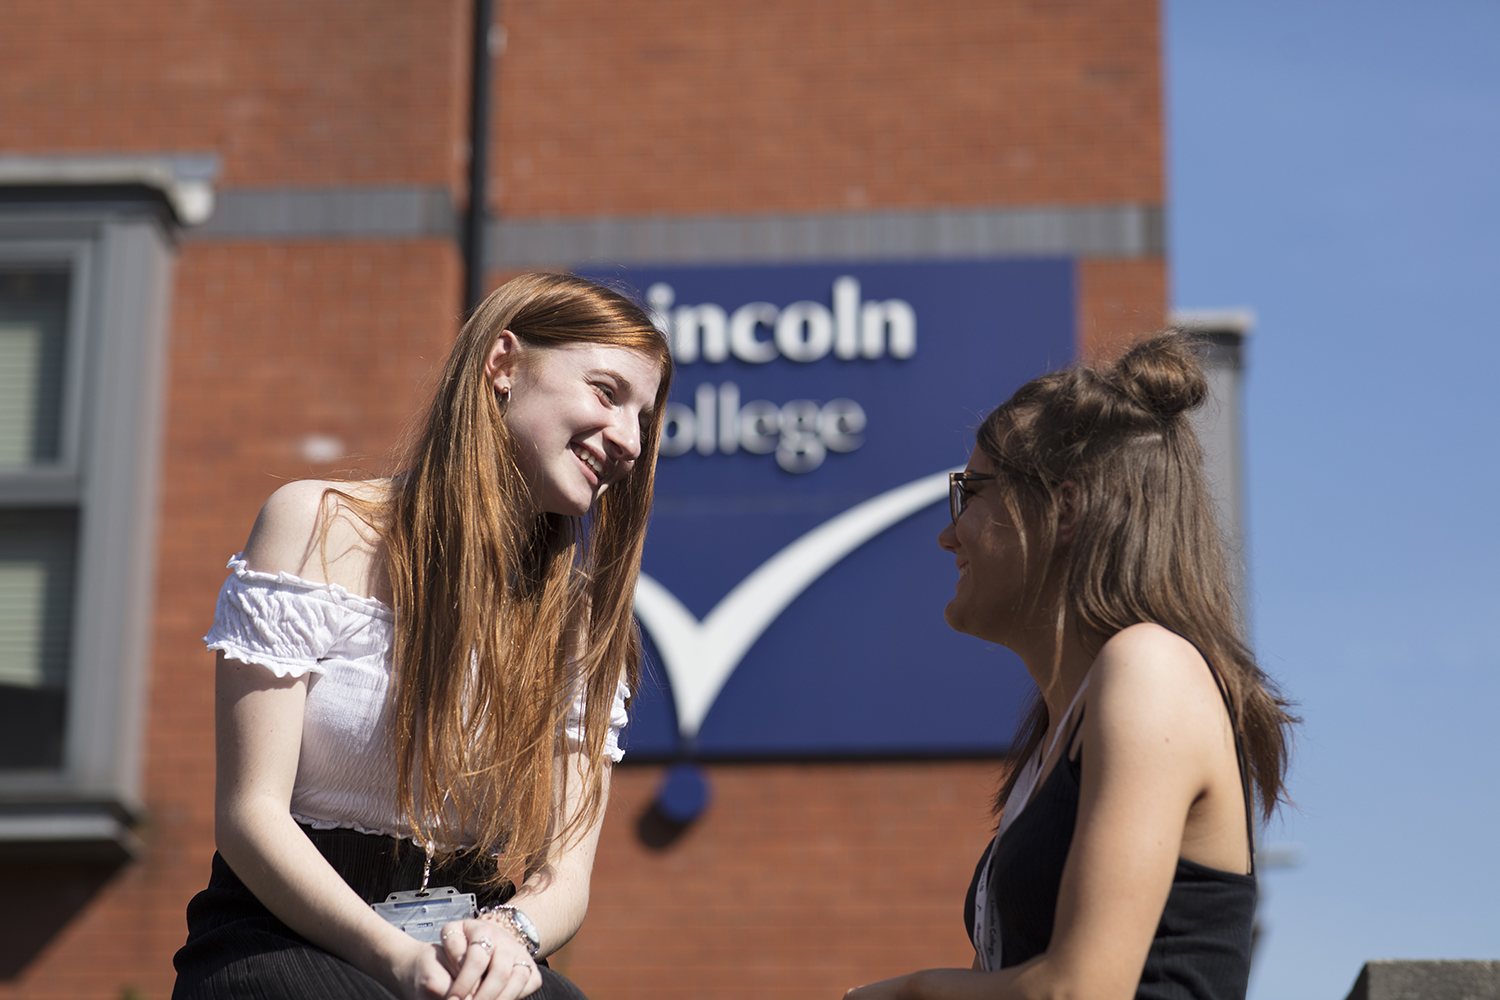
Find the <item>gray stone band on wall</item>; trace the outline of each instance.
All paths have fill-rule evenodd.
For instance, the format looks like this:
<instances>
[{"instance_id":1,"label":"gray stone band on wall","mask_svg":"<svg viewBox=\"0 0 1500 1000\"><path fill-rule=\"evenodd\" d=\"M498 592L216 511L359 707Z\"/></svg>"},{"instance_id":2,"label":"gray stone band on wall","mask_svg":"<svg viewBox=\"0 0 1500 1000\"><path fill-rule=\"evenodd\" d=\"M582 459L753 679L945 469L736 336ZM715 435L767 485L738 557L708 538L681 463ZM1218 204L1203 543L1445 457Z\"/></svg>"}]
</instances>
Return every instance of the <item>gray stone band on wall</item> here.
<instances>
[{"instance_id":1,"label":"gray stone band on wall","mask_svg":"<svg viewBox=\"0 0 1500 1000\"><path fill-rule=\"evenodd\" d=\"M1163 212L1159 206L1127 204L1099 206L918 210L712 216L628 216L575 219L494 219L489 223L486 242L487 267L501 269L592 261L673 263L786 262L1059 256L1138 258L1164 254ZM457 238L459 219L446 188L393 186L363 188L219 189L211 218L183 234L189 240L247 240Z\"/></svg>"},{"instance_id":2,"label":"gray stone band on wall","mask_svg":"<svg viewBox=\"0 0 1500 1000\"><path fill-rule=\"evenodd\" d=\"M490 224L487 241L487 266L496 269L586 261L674 263L764 263L830 260L876 260L1066 256L1140 258L1164 254L1163 210L1158 206L1128 204L1103 206L921 210L715 216L656 216L550 220L498 219Z\"/></svg>"},{"instance_id":3,"label":"gray stone band on wall","mask_svg":"<svg viewBox=\"0 0 1500 1000\"><path fill-rule=\"evenodd\" d=\"M349 239L458 238L458 220L447 189L437 187L332 187L296 189L219 189L213 214L206 222L183 233L188 240L248 240Z\"/></svg>"}]
</instances>

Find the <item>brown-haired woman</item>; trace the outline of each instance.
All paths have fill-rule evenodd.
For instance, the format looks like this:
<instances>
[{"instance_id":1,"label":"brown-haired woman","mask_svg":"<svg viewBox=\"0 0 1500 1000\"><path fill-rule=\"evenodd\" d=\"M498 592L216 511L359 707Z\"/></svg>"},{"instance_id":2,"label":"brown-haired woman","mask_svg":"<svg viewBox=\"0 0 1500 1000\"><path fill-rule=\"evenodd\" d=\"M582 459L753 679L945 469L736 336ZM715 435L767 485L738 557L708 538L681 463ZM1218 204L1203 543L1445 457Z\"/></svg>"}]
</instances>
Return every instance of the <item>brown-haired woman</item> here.
<instances>
[{"instance_id":1,"label":"brown-haired woman","mask_svg":"<svg viewBox=\"0 0 1500 1000\"><path fill-rule=\"evenodd\" d=\"M268 500L222 591L208 645L218 651L216 854L210 886L189 905L189 940L177 956L177 997L456 997L579 996L576 987L537 963L568 940L580 925L626 697L638 680L639 646L631 615L671 364L666 342L640 309L616 293L569 275L541 274L518 277L487 298L463 329L404 471L387 481L290 483ZM369 904L427 883L423 868L432 855L431 886L452 885L490 906L480 917L448 923L438 944L423 943L382 918Z\"/></svg>"},{"instance_id":2,"label":"brown-haired woman","mask_svg":"<svg viewBox=\"0 0 1500 1000\"><path fill-rule=\"evenodd\" d=\"M952 477L952 522L938 542L955 556L960 579L944 614L951 627L1014 649L1039 688L1015 739L1019 762L997 795L1000 829L978 865L965 910L976 955L972 970L929 970L851 990L850 998L1214 998L1245 996L1255 902L1252 798L1267 816L1282 796L1291 718L1241 637L1221 540L1188 411L1204 402L1208 386L1190 342L1175 333L1144 340L1110 368L1079 367L1032 380L983 422L967 470Z\"/></svg>"}]
</instances>

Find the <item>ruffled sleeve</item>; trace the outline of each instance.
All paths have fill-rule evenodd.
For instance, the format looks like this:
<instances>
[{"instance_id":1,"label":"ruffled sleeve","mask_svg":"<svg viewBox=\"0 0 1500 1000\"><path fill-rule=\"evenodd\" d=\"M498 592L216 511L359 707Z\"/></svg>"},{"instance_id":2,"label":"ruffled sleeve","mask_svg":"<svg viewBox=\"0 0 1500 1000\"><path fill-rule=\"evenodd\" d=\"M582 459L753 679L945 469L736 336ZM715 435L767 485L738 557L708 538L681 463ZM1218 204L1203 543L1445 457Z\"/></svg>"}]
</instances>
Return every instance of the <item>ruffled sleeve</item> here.
<instances>
[{"instance_id":1,"label":"ruffled sleeve","mask_svg":"<svg viewBox=\"0 0 1500 1000\"><path fill-rule=\"evenodd\" d=\"M625 754L619 743L620 733L629 720L626 704L631 692L623 674L618 682L610 714L609 727L604 740L604 750L614 763L619 763ZM583 721L586 692L581 685L565 720L565 733L568 749L575 752L583 746Z\"/></svg>"},{"instance_id":2,"label":"ruffled sleeve","mask_svg":"<svg viewBox=\"0 0 1500 1000\"><path fill-rule=\"evenodd\" d=\"M343 605L351 600L365 602L369 599L349 597L340 587L312 583L287 574L269 574L249 570L240 554L228 561L229 574L218 595L214 623L204 640L210 650L222 651L227 658L266 667L279 677L295 677L324 672L320 662L339 638L347 617Z\"/></svg>"}]
</instances>

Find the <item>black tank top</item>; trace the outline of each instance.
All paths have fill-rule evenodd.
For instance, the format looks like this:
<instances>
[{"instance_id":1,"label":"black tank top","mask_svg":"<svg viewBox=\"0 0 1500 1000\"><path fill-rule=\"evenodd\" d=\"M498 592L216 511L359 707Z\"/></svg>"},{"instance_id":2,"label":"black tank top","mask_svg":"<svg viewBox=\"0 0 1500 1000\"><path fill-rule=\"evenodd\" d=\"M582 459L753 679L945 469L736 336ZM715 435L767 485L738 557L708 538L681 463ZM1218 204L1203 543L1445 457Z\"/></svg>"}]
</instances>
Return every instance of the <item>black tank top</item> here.
<instances>
[{"instance_id":1,"label":"black tank top","mask_svg":"<svg viewBox=\"0 0 1500 1000\"><path fill-rule=\"evenodd\" d=\"M1218 870L1179 857L1167 901L1147 955L1136 997L1140 1000L1243 1000L1247 991L1257 887L1253 871L1249 875ZM1001 968L1017 965L1046 951L1050 943L1061 877L1075 827L1080 793L1081 760L1068 759L1066 753L990 853L989 895L995 900L1000 926ZM972 940L976 889L980 872L978 865L965 901L965 922ZM1251 815L1251 802L1241 741L1235 737L1248 826ZM1082 718L1082 708L1064 747L1070 747ZM1214 670L1227 707L1228 695Z\"/></svg>"}]
</instances>

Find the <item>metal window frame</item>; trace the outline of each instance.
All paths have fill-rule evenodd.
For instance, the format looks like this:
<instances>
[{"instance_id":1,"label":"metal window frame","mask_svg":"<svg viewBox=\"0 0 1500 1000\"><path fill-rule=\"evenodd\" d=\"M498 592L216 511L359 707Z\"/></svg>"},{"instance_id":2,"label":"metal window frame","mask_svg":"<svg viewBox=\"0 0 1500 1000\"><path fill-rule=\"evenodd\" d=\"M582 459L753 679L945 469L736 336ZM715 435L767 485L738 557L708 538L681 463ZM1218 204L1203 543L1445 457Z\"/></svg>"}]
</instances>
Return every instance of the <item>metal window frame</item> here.
<instances>
[{"instance_id":1,"label":"metal window frame","mask_svg":"<svg viewBox=\"0 0 1500 1000\"><path fill-rule=\"evenodd\" d=\"M130 829L143 815L141 790L144 719L155 586L155 562L167 342L175 235L173 221L153 192L143 189L134 197L69 199L66 191L39 199L0 200L0 266L64 263L72 269L61 454L57 462L0 474L0 506L77 509L79 522L64 756L61 768L0 771L0 852L35 849L37 841L83 856L136 854L140 844Z\"/></svg>"},{"instance_id":2,"label":"metal window frame","mask_svg":"<svg viewBox=\"0 0 1500 1000\"><path fill-rule=\"evenodd\" d=\"M42 239L29 241L10 239L0 213L0 272L31 266L66 266L69 272L68 328L65 333L65 366L62 389L60 453L56 461L20 469L11 468L0 470L0 506L59 506L77 502L80 489L84 360L82 354L86 347L86 334L90 324L92 264L94 249L89 241L78 239Z\"/></svg>"}]
</instances>

